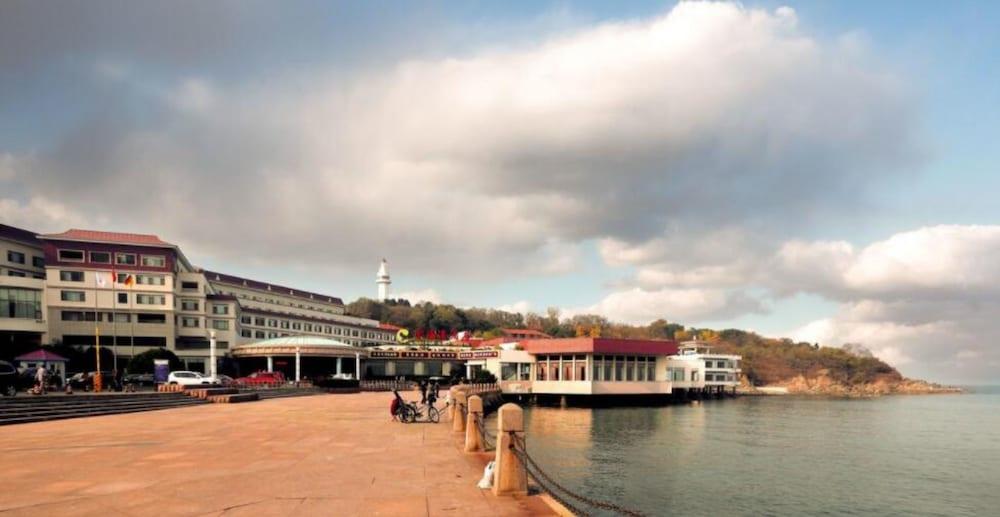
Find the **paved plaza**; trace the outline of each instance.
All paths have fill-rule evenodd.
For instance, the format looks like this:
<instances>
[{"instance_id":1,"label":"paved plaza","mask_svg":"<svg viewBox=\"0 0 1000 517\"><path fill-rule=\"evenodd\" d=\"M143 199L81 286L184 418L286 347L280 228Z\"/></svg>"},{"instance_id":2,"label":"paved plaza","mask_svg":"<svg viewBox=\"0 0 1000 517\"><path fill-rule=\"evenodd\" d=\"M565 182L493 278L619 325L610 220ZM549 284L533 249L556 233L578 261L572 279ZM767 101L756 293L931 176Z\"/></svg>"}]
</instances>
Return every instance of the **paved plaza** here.
<instances>
[{"instance_id":1,"label":"paved plaza","mask_svg":"<svg viewBox=\"0 0 1000 517\"><path fill-rule=\"evenodd\" d=\"M497 498L475 486L482 474L484 457L463 455L448 423L404 425L390 421L388 410L391 393L364 393L353 395L327 395L271 400L241 404L216 404L151 412L7 426L0 428L0 515L160 515L523 515L548 513L548 508L537 498Z\"/></svg>"}]
</instances>

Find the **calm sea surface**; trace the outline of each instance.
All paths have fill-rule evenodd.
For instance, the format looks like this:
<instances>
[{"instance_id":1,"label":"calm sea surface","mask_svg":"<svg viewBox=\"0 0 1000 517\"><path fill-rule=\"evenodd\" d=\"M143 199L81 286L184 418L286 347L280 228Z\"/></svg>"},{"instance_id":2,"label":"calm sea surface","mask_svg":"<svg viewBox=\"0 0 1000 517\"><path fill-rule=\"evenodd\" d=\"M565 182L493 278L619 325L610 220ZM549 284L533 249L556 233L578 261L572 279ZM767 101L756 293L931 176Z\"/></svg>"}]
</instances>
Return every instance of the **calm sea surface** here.
<instances>
[{"instance_id":1,"label":"calm sea surface","mask_svg":"<svg viewBox=\"0 0 1000 517\"><path fill-rule=\"evenodd\" d=\"M591 496L622 503L651 515L715 516L736 515L843 515L1000 516L1000 388L973 388L976 392L959 395L885 397L871 400L844 400L789 397L749 397L659 408L530 408L526 415L528 450L547 471L569 487Z\"/></svg>"}]
</instances>

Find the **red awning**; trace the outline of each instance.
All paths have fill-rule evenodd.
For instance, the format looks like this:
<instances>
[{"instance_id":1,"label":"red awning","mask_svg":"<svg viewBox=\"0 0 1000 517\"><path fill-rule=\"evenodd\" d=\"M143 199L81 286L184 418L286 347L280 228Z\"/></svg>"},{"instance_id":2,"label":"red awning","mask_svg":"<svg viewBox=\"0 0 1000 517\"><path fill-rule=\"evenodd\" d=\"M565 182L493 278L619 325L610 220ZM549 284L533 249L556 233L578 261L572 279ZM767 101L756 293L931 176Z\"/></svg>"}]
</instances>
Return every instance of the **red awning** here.
<instances>
[{"instance_id":1,"label":"red awning","mask_svg":"<svg viewBox=\"0 0 1000 517\"><path fill-rule=\"evenodd\" d=\"M49 351L43 349L39 349L22 355L15 358L16 361L29 362L36 362L40 361L51 362L67 362L68 359Z\"/></svg>"}]
</instances>

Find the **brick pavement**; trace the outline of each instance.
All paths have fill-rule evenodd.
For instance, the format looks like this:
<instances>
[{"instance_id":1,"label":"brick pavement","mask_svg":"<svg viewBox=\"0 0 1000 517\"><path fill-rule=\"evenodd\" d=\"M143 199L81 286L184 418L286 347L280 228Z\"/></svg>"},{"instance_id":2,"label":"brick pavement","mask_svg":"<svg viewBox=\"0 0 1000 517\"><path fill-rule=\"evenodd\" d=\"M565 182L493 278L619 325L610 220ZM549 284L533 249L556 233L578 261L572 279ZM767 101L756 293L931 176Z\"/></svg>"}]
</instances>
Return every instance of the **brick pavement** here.
<instances>
[{"instance_id":1,"label":"brick pavement","mask_svg":"<svg viewBox=\"0 0 1000 517\"><path fill-rule=\"evenodd\" d=\"M208 405L159 411L8 426L0 429L0 515L155 515L159 516L240 515L522 515L551 513L539 498L497 498L475 487L486 458L461 454L449 423L405 425L391 422L387 410L391 393L364 393L279 399L232 405Z\"/></svg>"}]
</instances>

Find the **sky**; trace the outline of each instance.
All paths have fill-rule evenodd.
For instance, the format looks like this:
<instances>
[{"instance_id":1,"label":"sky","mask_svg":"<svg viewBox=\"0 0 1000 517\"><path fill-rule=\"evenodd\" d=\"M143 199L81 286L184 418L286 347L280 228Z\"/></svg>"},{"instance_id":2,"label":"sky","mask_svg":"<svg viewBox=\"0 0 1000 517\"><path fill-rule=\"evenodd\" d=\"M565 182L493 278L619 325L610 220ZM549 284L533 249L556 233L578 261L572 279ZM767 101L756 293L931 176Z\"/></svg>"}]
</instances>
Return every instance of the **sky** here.
<instances>
[{"instance_id":1,"label":"sky","mask_svg":"<svg viewBox=\"0 0 1000 517\"><path fill-rule=\"evenodd\" d=\"M192 262L203 267L354 299L375 294L374 276L381 258L388 258L396 297L537 312L558 306L563 314L599 313L615 321L643 324L659 318L694 326L744 329L827 345L861 343L908 375L953 384L999 382L1000 236L1000 166L999 4L978 2L410 2L39 2L14 0L0 3L0 222L44 233L76 228L153 233L180 246Z\"/></svg>"}]
</instances>

